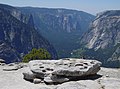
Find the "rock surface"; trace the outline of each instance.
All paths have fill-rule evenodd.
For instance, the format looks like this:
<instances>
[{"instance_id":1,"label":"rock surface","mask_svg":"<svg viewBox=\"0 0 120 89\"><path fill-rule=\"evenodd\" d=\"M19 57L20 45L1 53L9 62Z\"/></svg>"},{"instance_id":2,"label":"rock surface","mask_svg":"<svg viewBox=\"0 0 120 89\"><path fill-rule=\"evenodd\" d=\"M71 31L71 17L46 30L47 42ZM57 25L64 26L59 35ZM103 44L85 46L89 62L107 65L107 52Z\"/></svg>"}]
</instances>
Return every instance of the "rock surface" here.
<instances>
[{"instance_id":1,"label":"rock surface","mask_svg":"<svg viewBox=\"0 0 120 89\"><path fill-rule=\"evenodd\" d=\"M41 79L38 79L36 77L33 81L34 84L38 84L41 83Z\"/></svg>"},{"instance_id":2,"label":"rock surface","mask_svg":"<svg viewBox=\"0 0 120 89\"><path fill-rule=\"evenodd\" d=\"M5 65L5 60L1 59L0 60L0 65L3 66Z\"/></svg>"},{"instance_id":3,"label":"rock surface","mask_svg":"<svg viewBox=\"0 0 120 89\"><path fill-rule=\"evenodd\" d=\"M26 65L19 63L10 63L12 64L5 65L3 69L5 71L11 71L20 69L27 66L28 65Z\"/></svg>"},{"instance_id":4,"label":"rock surface","mask_svg":"<svg viewBox=\"0 0 120 89\"><path fill-rule=\"evenodd\" d=\"M81 84L77 82L69 82L62 84L55 89L90 89L88 88L84 85Z\"/></svg>"},{"instance_id":5,"label":"rock surface","mask_svg":"<svg viewBox=\"0 0 120 89\"><path fill-rule=\"evenodd\" d=\"M95 79L90 79L71 81L66 82L66 83L54 85L47 85L43 82L41 80L41 83L37 84L32 83L25 80L22 78L24 77L22 73L23 73L30 70L28 66L14 71L3 71L4 66L1 66L0 64L0 89L64 89L62 88L67 89L120 89L120 69L104 68L102 67L100 71L99 70L98 74L103 76L100 77ZM26 65L28 65L27 63ZM36 78L35 79L36 81Z\"/></svg>"},{"instance_id":6,"label":"rock surface","mask_svg":"<svg viewBox=\"0 0 120 89\"><path fill-rule=\"evenodd\" d=\"M5 60L1 59L0 58L0 63L5 63Z\"/></svg>"},{"instance_id":7,"label":"rock surface","mask_svg":"<svg viewBox=\"0 0 120 89\"><path fill-rule=\"evenodd\" d=\"M29 79L30 76L32 80L34 78L36 78L34 77L39 78L45 80L43 81L50 84L53 83L61 83L71 80L69 79L74 79L76 77L84 77L93 75L97 74L97 73L100 69L100 67L101 63L99 61L93 60L76 59L72 58L65 58L67 59L53 60L34 60L29 62L29 66L31 71L32 71L32 73L28 72L29 73L23 73L25 79Z\"/></svg>"},{"instance_id":8,"label":"rock surface","mask_svg":"<svg viewBox=\"0 0 120 89\"><path fill-rule=\"evenodd\" d=\"M46 77L44 77L44 82L48 84L59 83L61 83L69 81L70 79L65 77L54 75L50 75Z\"/></svg>"},{"instance_id":9,"label":"rock surface","mask_svg":"<svg viewBox=\"0 0 120 89\"><path fill-rule=\"evenodd\" d=\"M29 72L28 70L24 72L23 75L25 80L32 81L35 79L35 74L33 74L30 70Z\"/></svg>"},{"instance_id":10,"label":"rock surface","mask_svg":"<svg viewBox=\"0 0 120 89\"><path fill-rule=\"evenodd\" d=\"M103 89L119 89L120 87L120 79L112 78L102 78L99 80L101 85L102 85Z\"/></svg>"},{"instance_id":11,"label":"rock surface","mask_svg":"<svg viewBox=\"0 0 120 89\"><path fill-rule=\"evenodd\" d=\"M97 61L93 60L89 60L77 59L70 59L66 60L60 60L63 61L63 64L58 64L55 68L52 74L66 76L71 76L75 77L78 76L78 77L82 76L93 75L97 73L100 69L100 67L101 63Z\"/></svg>"}]
</instances>

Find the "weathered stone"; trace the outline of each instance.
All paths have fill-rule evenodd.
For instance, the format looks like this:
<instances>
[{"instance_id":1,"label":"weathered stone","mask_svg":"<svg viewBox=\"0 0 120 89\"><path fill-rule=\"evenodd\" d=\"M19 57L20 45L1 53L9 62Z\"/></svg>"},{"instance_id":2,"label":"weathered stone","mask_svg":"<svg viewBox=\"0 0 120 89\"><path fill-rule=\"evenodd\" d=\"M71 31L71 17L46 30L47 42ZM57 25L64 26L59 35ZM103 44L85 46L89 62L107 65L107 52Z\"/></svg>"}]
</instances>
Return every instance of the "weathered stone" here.
<instances>
[{"instance_id":1,"label":"weathered stone","mask_svg":"<svg viewBox=\"0 0 120 89\"><path fill-rule=\"evenodd\" d=\"M21 68L25 67L25 65L17 63L12 63L7 65L2 69L5 71L12 71L17 70ZM27 65L26 64L26 66L27 66Z\"/></svg>"},{"instance_id":2,"label":"weathered stone","mask_svg":"<svg viewBox=\"0 0 120 89\"><path fill-rule=\"evenodd\" d=\"M23 75L24 79L28 80L29 81L33 81L35 78L36 77L35 74L34 74L30 71L26 72L24 72Z\"/></svg>"},{"instance_id":3,"label":"weathered stone","mask_svg":"<svg viewBox=\"0 0 120 89\"><path fill-rule=\"evenodd\" d=\"M30 70L34 73L35 73L38 78L44 78L44 76L46 76L52 73L53 69L54 71L55 60L33 60L35 61L30 61L29 64Z\"/></svg>"},{"instance_id":4,"label":"weathered stone","mask_svg":"<svg viewBox=\"0 0 120 89\"><path fill-rule=\"evenodd\" d=\"M100 67L101 63L97 61L93 60L89 60L77 59L72 59L63 61L64 62L63 65L56 66L52 74L58 75L71 76L82 76L93 75L97 73L100 69Z\"/></svg>"},{"instance_id":5,"label":"weathered stone","mask_svg":"<svg viewBox=\"0 0 120 89\"><path fill-rule=\"evenodd\" d=\"M53 83L62 83L70 80L71 79L72 79L76 77L80 77L84 76L84 77L89 75L93 75L97 73L100 69L100 67L101 63L95 60L86 60L80 59L66 58L68 59L52 60L34 60L29 62L29 67L33 74L35 74L35 77L38 78L45 80L43 81L50 84Z\"/></svg>"},{"instance_id":6,"label":"weathered stone","mask_svg":"<svg viewBox=\"0 0 120 89\"><path fill-rule=\"evenodd\" d=\"M33 81L34 84L38 84L41 83L41 79L35 78Z\"/></svg>"},{"instance_id":7,"label":"weathered stone","mask_svg":"<svg viewBox=\"0 0 120 89\"><path fill-rule=\"evenodd\" d=\"M2 69L5 71L12 71L20 69L16 66L7 66Z\"/></svg>"},{"instance_id":8,"label":"weathered stone","mask_svg":"<svg viewBox=\"0 0 120 89\"><path fill-rule=\"evenodd\" d=\"M69 81L69 79L61 76L53 75L49 75L51 76L44 77L44 82L50 84L57 83L61 83Z\"/></svg>"},{"instance_id":9,"label":"weathered stone","mask_svg":"<svg viewBox=\"0 0 120 89\"><path fill-rule=\"evenodd\" d=\"M7 64L3 63L0 63L1 66L5 66Z\"/></svg>"},{"instance_id":10,"label":"weathered stone","mask_svg":"<svg viewBox=\"0 0 120 89\"><path fill-rule=\"evenodd\" d=\"M5 60L1 59L0 58L0 63L5 63Z\"/></svg>"}]
</instances>

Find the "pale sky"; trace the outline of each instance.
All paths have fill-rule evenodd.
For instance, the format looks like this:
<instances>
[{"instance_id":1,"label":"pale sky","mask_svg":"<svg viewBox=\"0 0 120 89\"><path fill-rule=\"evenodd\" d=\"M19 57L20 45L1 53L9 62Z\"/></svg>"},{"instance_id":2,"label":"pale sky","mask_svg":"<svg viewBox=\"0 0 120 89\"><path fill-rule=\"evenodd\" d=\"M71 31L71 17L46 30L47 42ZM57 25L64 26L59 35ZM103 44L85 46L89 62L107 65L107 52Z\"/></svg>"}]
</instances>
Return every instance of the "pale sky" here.
<instances>
[{"instance_id":1,"label":"pale sky","mask_svg":"<svg viewBox=\"0 0 120 89\"><path fill-rule=\"evenodd\" d=\"M3 4L8 4L13 6L17 6L21 7L26 6L38 7L53 8L60 8L73 9L81 11L84 11L95 15L96 13L107 10L120 10L120 0L0 0L0 3Z\"/></svg>"}]
</instances>

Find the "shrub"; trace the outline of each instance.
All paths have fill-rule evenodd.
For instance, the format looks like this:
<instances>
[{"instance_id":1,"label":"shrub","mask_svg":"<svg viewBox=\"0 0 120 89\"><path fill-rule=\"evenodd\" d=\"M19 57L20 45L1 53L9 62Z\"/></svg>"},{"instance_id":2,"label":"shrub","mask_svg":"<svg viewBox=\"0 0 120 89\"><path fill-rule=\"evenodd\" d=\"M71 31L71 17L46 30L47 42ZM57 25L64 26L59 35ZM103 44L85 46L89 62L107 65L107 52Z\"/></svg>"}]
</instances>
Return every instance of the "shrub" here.
<instances>
[{"instance_id":1,"label":"shrub","mask_svg":"<svg viewBox=\"0 0 120 89\"><path fill-rule=\"evenodd\" d=\"M30 50L30 53L25 55L23 58L22 62L30 62L28 61L33 60L46 59L50 59L51 57L50 53L45 49L41 48L39 49L33 48L31 52Z\"/></svg>"}]
</instances>

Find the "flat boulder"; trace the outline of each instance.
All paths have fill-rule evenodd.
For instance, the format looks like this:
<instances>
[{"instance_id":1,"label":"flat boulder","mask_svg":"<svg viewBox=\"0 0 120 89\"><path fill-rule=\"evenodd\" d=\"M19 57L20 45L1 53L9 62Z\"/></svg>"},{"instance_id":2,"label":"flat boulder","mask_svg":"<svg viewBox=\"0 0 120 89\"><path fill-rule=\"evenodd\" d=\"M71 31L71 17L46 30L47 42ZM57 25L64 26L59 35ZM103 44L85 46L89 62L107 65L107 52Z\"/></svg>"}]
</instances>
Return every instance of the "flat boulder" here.
<instances>
[{"instance_id":1,"label":"flat boulder","mask_svg":"<svg viewBox=\"0 0 120 89\"><path fill-rule=\"evenodd\" d=\"M76 77L83 77L83 76L85 77L91 75L95 75L100 70L101 62L94 60L77 59L72 58L65 58L67 59L53 60L33 60L29 62L29 67L30 71L34 74L28 73L23 73L24 76L28 75L28 78L34 75L35 78L41 79L46 83L50 83L48 84L55 83L61 83L71 80L69 79L74 79Z\"/></svg>"}]
</instances>

